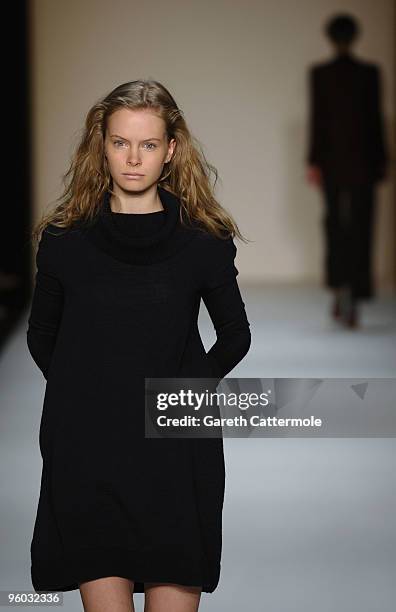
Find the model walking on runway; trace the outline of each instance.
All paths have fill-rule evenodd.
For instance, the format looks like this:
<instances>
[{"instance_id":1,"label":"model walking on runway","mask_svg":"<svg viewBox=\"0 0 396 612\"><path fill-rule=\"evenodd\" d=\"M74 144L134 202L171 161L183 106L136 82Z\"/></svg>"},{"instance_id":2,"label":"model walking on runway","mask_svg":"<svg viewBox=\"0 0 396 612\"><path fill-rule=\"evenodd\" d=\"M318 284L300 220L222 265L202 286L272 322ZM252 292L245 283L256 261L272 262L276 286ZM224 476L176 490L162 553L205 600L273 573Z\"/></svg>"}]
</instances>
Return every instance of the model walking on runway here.
<instances>
[{"instance_id":1,"label":"model walking on runway","mask_svg":"<svg viewBox=\"0 0 396 612\"><path fill-rule=\"evenodd\" d=\"M250 328L237 281L235 236L244 239L231 215L215 199L209 176L217 171L208 163L170 92L157 81L139 80L120 85L89 110L80 142L65 177L65 190L57 206L38 223L33 233L38 242L36 280L27 333L29 351L47 381L39 437L43 465L39 500L31 547L31 578L35 591L67 591L79 589L85 612L133 612L133 592L145 592L145 612L196 612L202 592L212 593L219 584L225 473L223 438L145 438L145 377L208 377L220 380L238 364L250 349ZM217 340L206 353L197 326L201 298L214 324Z\"/></svg>"},{"instance_id":2,"label":"model walking on runway","mask_svg":"<svg viewBox=\"0 0 396 612\"><path fill-rule=\"evenodd\" d=\"M325 32L335 51L335 56L330 60L313 65L309 72L309 134L307 180L321 189L324 202L323 228L325 241L324 272L325 285L331 289L334 295L331 311L333 317L352 329L360 327L360 303L372 299L376 292L372 276L372 270L377 184L386 178L389 157L386 143L382 105L381 69L379 65L359 58L352 52L352 48L360 33L361 28L354 16L342 14L333 17L326 23Z\"/></svg>"}]
</instances>

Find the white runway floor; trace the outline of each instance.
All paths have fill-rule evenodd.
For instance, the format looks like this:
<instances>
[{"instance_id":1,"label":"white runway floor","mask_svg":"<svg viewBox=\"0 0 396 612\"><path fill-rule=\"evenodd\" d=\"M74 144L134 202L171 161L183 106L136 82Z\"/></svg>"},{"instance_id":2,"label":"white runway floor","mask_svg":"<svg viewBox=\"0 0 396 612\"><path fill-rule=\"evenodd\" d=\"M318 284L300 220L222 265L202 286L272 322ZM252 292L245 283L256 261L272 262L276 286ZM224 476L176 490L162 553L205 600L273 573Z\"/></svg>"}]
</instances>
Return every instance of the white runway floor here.
<instances>
[{"instance_id":1,"label":"white runway floor","mask_svg":"<svg viewBox=\"0 0 396 612\"><path fill-rule=\"evenodd\" d=\"M229 439L225 441L227 481L224 513L222 573L218 588L214 593L202 595L200 611L216 612L393 612L396 599L396 438L281 438ZM396 377L396 297L381 297L362 305L362 330L356 331L344 330L329 319L330 294L319 287L281 285L241 286L252 333L252 346L247 356L228 376L235 377L278 378L282 377L363 378ZM1 476L0 590L31 590L29 549L38 497L41 469L38 435L45 381L29 355L26 344L27 315L3 351L0 362L1 442L0 468ZM203 305L199 319L202 336L207 350L216 338ZM64 610L71 612L83 610L79 592L64 593ZM143 594L134 595L136 611L143 610Z\"/></svg>"}]
</instances>

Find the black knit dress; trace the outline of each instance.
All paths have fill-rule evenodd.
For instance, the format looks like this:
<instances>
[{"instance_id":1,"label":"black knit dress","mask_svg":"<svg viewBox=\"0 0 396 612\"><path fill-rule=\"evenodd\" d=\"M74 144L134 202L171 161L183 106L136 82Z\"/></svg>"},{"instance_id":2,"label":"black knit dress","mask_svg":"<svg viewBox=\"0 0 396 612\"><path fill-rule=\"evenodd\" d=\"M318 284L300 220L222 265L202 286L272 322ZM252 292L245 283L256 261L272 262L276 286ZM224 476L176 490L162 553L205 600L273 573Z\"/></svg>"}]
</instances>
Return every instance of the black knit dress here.
<instances>
[{"instance_id":1,"label":"black knit dress","mask_svg":"<svg viewBox=\"0 0 396 612\"><path fill-rule=\"evenodd\" d=\"M225 479L223 438L145 438L144 417L144 377L212 377L220 380L240 362L250 347L250 328L236 278L238 271L234 264L236 248L232 239L223 240L199 229L197 223L180 224L180 199L162 188L158 188L164 211L140 214L111 212L109 194L105 194L94 222L78 222L66 231L50 224L43 233L36 258L37 274L27 333L28 349L47 381L38 440L43 461L40 494L31 547L31 578L35 591L67 591L77 589L80 582L107 576L121 576L135 581L135 592L144 592L144 582L161 582L200 586L204 592L213 592L219 582L222 539L222 514ZM202 297L215 327L217 340L206 354L196 323Z\"/></svg>"}]
</instances>

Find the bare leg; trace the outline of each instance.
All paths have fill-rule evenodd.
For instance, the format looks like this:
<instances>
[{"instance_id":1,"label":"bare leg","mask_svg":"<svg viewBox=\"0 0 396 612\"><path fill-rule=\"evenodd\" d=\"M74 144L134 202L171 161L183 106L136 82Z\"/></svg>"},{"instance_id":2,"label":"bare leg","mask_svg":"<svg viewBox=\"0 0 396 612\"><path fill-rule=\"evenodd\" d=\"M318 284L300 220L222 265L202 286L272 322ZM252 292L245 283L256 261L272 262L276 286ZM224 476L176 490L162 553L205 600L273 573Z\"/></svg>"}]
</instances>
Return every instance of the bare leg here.
<instances>
[{"instance_id":1,"label":"bare leg","mask_svg":"<svg viewBox=\"0 0 396 612\"><path fill-rule=\"evenodd\" d=\"M115 576L111 576L79 583L80 593L84 608L84 612L113 612L135 612L133 597L134 582L125 578Z\"/></svg>"},{"instance_id":2,"label":"bare leg","mask_svg":"<svg viewBox=\"0 0 396 612\"><path fill-rule=\"evenodd\" d=\"M145 599L144 612L197 612L201 595L201 587L189 586L184 586L175 584L145 583Z\"/></svg>"}]
</instances>

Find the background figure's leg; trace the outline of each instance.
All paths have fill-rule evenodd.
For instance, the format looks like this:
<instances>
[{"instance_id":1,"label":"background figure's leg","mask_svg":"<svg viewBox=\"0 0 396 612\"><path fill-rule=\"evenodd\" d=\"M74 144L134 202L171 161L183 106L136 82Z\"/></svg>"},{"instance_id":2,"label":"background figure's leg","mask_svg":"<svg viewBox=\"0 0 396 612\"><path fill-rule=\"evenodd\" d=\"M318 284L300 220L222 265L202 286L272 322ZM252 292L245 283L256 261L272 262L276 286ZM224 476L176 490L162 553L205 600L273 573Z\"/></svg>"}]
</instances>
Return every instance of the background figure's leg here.
<instances>
[{"instance_id":1,"label":"background figure's leg","mask_svg":"<svg viewBox=\"0 0 396 612\"><path fill-rule=\"evenodd\" d=\"M351 238L352 250L351 273L351 283L352 297L357 300L370 298L373 296L372 269L372 254L373 232L374 210L374 183L368 183L361 186L354 187L351 191Z\"/></svg>"},{"instance_id":2,"label":"background figure's leg","mask_svg":"<svg viewBox=\"0 0 396 612\"><path fill-rule=\"evenodd\" d=\"M335 289L334 290L334 298L331 309L331 314L333 318L337 320L341 319L342 315L342 306L343 294L344 290L341 288L337 288Z\"/></svg>"},{"instance_id":3,"label":"background figure's leg","mask_svg":"<svg viewBox=\"0 0 396 612\"><path fill-rule=\"evenodd\" d=\"M323 221L325 248L324 266L325 280L325 284L334 291L334 300L331 309L331 314L334 319L340 319L342 312L343 289L346 280L345 271L345 264L347 243L343 221L343 212L342 207L344 202L341 188L335 184L325 180L323 188L323 194L325 206Z\"/></svg>"},{"instance_id":4,"label":"background figure's leg","mask_svg":"<svg viewBox=\"0 0 396 612\"><path fill-rule=\"evenodd\" d=\"M341 207L341 189L337 185L327 182L325 182L323 189L325 208L323 220L325 244L325 278L327 286L334 289L343 286L345 281L344 272L345 244L345 239L342 226Z\"/></svg>"},{"instance_id":5,"label":"background figure's leg","mask_svg":"<svg viewBox=\"0 0 396 612\"><path fill-rule=\"evenodd\" d=\"M373 184L368 184L350 187L348 191L349 202L350 202L347 228L348 240L348 296L345 307L344 320L348 327L356 329L359 325L359 319L358 304L360 299L372 297L371 267L372 227L374 196Z\"/></svg>"}]
</instances>

